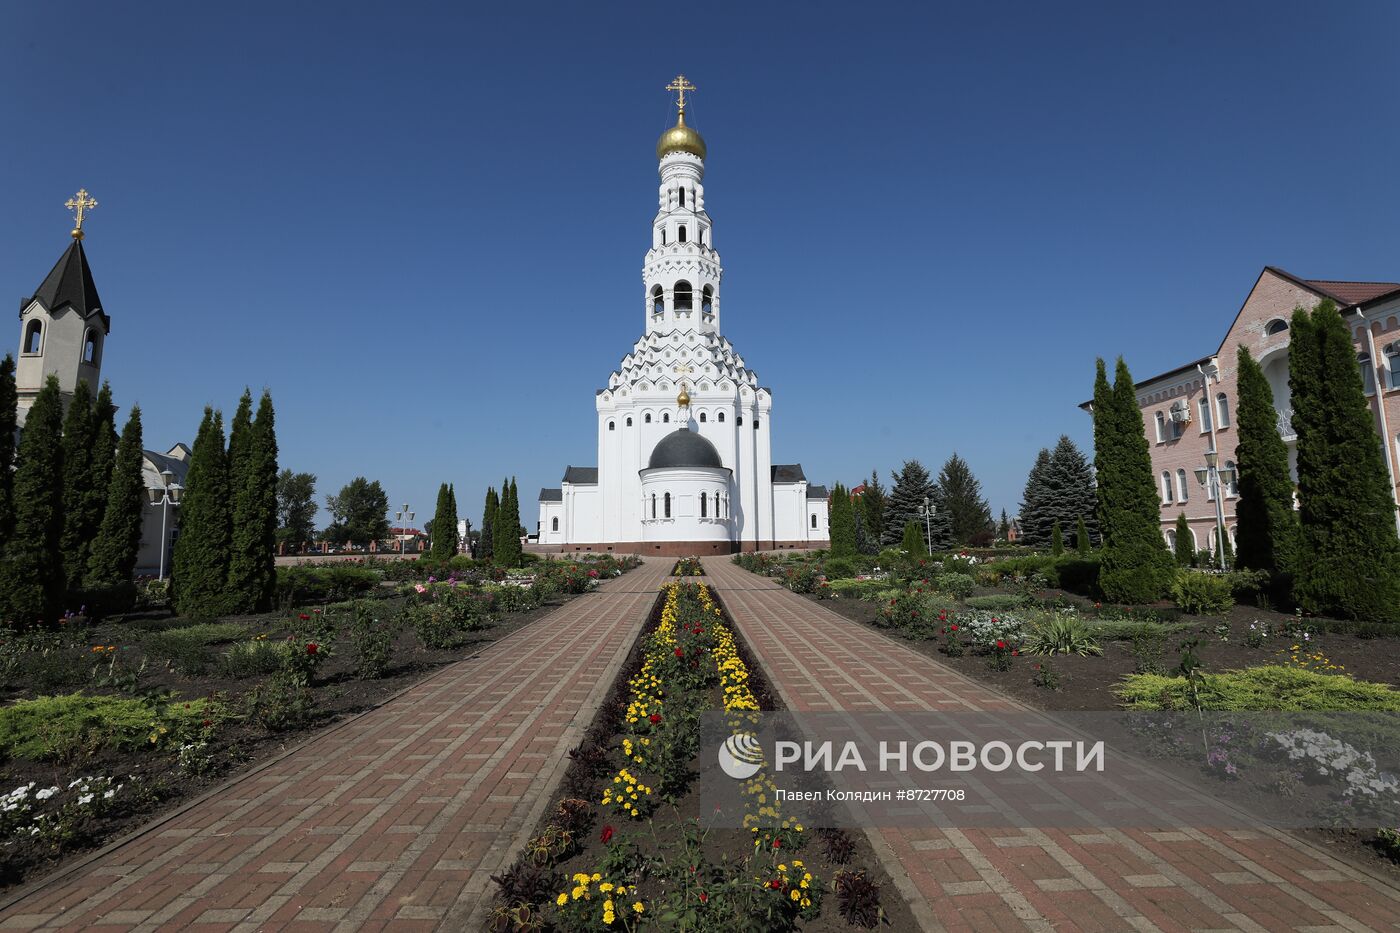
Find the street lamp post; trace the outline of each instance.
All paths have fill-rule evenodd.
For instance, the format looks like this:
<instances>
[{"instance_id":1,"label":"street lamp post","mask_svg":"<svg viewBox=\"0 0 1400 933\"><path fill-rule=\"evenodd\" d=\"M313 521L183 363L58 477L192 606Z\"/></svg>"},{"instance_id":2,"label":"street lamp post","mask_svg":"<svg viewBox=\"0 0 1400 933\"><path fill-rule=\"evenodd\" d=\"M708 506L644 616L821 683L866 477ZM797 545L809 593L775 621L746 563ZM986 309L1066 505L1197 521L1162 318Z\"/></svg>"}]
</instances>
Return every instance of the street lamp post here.
<instances>
[{"instance_id":1,"label":"street lamp post","mask_svg":"<svg viewBox=\"0 0 1400 933\"><path fill-rule=\"evenodd\" d=\"M928 551L928 555L932 557L931 520L936 510L931 502L929 497L925 496L922 503L917 510L918 515L924 519L926 527L926 547Z\"/></svg>"},{"instance_id":2,"label":"street lamp post","mask_svg":"<svg viewBox=\"0 0 1400 933\"><path fill-rule=\"evenodd\" d=\"M168 546L168 516L170 508L179 506L183 491L183 486L173 482L174 476L172 470L166 469L159 474L163 485L158 488L148 487L146 491L151 505L162 507L159 573L159 579L164 580L166 576L166 561Z\"/></svg>"},{"instance_id":3,"label":"street lamp post","mask_svg":"<svg viewBox=\"0 0 1400 933\"><path fill-rule=\"evenodd\" d=\"M405 502L402 509L396 513L396 520L400 525L401 558L406 554L407 525L412 523L414 520L415 513L409 510L409 505Z\"/></svg>"},{"instance_id":4,"label":"street lamp post","mask_svg":"<svg viewBox=\"0 0 1400 933\"><path fill-rule=\"evenodd\" d=\"M1224 551L1224 541L1225 529L1223 509L1223 490L1234 482L1236 471L1231 467L1218 468L1218 453L1212 449L1205 454L1206 466L1194 468L1194 472L1199 484L1208 489L1208 494L1214 499L1217 525L1216 558L1219 567L1222 571L1226 570Z\"/></svg>"}]
</instances>

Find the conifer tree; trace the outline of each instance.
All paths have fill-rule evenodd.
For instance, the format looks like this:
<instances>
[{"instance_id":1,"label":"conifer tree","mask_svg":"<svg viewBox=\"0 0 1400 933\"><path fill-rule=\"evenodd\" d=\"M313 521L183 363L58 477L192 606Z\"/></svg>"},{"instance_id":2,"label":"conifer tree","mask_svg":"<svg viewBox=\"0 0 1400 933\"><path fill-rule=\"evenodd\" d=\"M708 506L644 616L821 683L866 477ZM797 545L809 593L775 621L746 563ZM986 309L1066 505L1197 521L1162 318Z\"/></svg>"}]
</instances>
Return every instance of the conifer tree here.
<instances>
[{"instance_id":1,"label":"conifer tree","mask_svg":"<svg viewBox=\"0 0 1400 933\"><path fill-rule=\"evenodd\" d=\"M1075 535L1075 545L1078 556L1086 558L1090 556L1092 545L1090 535L1087 529L1087 524L1085 516L1082 513L1078 518Z\"/></svg>"},{"instance_id":2,"label":"conifer tree","mask_svg":"<svg viewBox=\"0 0 1400 933\"><path fill-rule=\"evenodd\" d=\"M1238 353L1237 447L1236 452L1239 497L1235 509L1237 520L1237 554L1239 567L1265 571L1276 580L1275 591L1286 596L1290 587L1289 581L1296 566L1299 530L1297 514L1293 506L1293 484L1290 473L1287 446L1280 436L1272 390L1261 368L1246 347L1240 346Z\"/></svg>"},{"instance_id":3,"label":"conifer tree","mask_svg":"<svg viewBox=\"0 0 1400 933\"><path fill-rule=\"evenodd\" d=\"M1094 473L1089 461L1074 442L1066 435L1062 435L1050 455L1046 486L1049 499L1047 507L1053 521L1058 521L1064 529L1083 519L1092 544L1097 538L1096 498Z\"/></svg>"},{"instance_id":4,"label":"conifer tree","mask_svg":"<svg viewBox=\"0 0 1400 933\"><path fill-rule=\"evenodd\" d=\"M877 552L882 539L884 527L884 514L887 498L886 492L878 477L878 471L872 470L870 477L864 482L865 488L859 500L864 521L865 535L870 546Z\"/></svg>"},{"instance_id":5,"label":"conifer tree","mask_svg":"<svg viewBox=\"0 0 1400 933\"><path fill-rule=\"evenodd\" d=\"M1193 539L1187 519L1184 512L1178 515L1175 526L1174 559L1178 566L1187 567L1192 565L1196 557Z\"/></svg>"},{"instance_id":6,"label":"conifer tree","mask_svg":"<svg viewBox=\"0 0 1400 933\"><path fill-rule=\"evenodd\" d=\"M841 483L836 483L832 488L828 501L830 552L831 556L840 558L853 556L857 553L856 530L853 508L849 492Z\"/></svg>"},{"instance_id":7,"label":"conifer tree","mask_svg":"<svg viewBox=\"0 0 1400 933\"><path fill-rule=\"evenodd\" d=\"M497 495L493 487L488 487L485 499L482 523L479 535L479 546L476 558L484 560L494 560L494 533L496 514L498 510Z\"/></svg>"},{"instance_id":8,"label":"conifer tree","mask_svg":"<svg viewBox=\"0 0 1400 933\"><path fill-rule=\"evenodd\" d=\"M923 519L918 516L918 510L927 496L931 504L937 504L938 492L926 468L917 460L904 461L901 471L892 474L894 485L884 504L883 517L885 532L883 544L895 544L901 542L905 532L905 526L911 521L917 521L922 529ZM943 515L943 510L939 509L938 514Z\"/></svg>"},{"instance_id":9,"label":"conifer tree","mask_svg":"<svg viewBox=\"0 0 1400 933\"><path fill-rule=\"evenodd\" d=\"M139 406L133 406L123 429L105 498L104 514L90 554L85 583L89 586L109 586L131 581L140 548L145 491L143 468L142 426Z\"/></svg>"},{"instance_id":10,"label":"conifer tree","mask_svg":"<svg viewBox=\"0 0 1400 933\"><path fill-rule=\"evenodd\" d=\"M228 470L221 413L207 407L193 447L180 514L180 533L174 549L171 577L174 606L180 614L196 619L212 618L224 612L230 561L231 518Z\"/></svg>"},{"instance_id":11,"label":"conifer tree","mask_svg":"<svg viewBox=\"0 0 1400 933\"><path fill-rule=\"evenodd\" d=\"M1000 519L997 528L997 537L999 541L1007 541L1010 531L1010 523L1005 509L1003 508L1000 514Z\"/></svg>"},{"instance_id":12,"label":"conifer tree","mask_svg":"<svg viewBox=\"0 0 1400 933\"><path fill-rule=\"evenodd\" d=\"M1059 522L1055 521L1052 526L1051 541L1051 552L1053 556L1058 557L1062 556L1065 551L1062 532Z\"/></svg>"},{"instance_id":13,"label":"conifer tree","mask_svg":"<svg viewBox=\"0 0 1400 933\"><path fill-rule=\"evenodd\" d=\"M1033 547L1043 547L1049 544L1051 522L1048 482L1051 469L1051 451L1047 448L1041 448L1027 478L1020 506L1020 542Z\"/></svg>"},{"instance_id":14,"label":"conifer tree","mask_svg":"<svg viewBox=\"0 0 1400 933\"><path fill-rule=\"evenodd\" d=\"M1400 622L1400 540L1397 536L1395 505L1371 411L1363 389L1351 332L1332 302L1324 301L1311 312L1299 308L1292 317L1290 351L1290 384L1297 440L1297 461L1301 527L1300 553L1293 592L1302 609L1352 618Z\"/></svg>"},{"instance_id":15,"label":"conifer tree","mask_svg":"<svg viewBox=\"0 0 1400 933\"><path fill-rule=\"evenodd\" d=\"M992 523L990 508L981 491L980 483L972 472L967 462L954 451L942 467L936 484L939 492L942 508L948 515L952 542L956 544L969 544L975 535L984 534Z\"/></svg>"},{"instance_id":16,"label":"conifer tree","mask_svg":"<svg viewBox=\"0 0 1400 933\"><path fill-rule=\"evenodd\" d=\"M873 546L865 531L865 510L856 499L853 503L852 512L856 551L860 554L876 554L879 550Z\"/></svg>"},{"instance_id":17,"label":"conifer tree","mask_svg":"<svg viewBox=\"0 0 1400 933\"><path fill-rule=\"evenodd\" d=\"M442 482L439 490L432 525L430 556L440 559L448 559L455 553L457 534L457 520L449 485Z\"/></svg>"},{"instance_id":18,"label":"conifer tree","mask_svg":"<svg viewBox=\"0 0 1400 933\"><path fill-rule=\"evenodd\" d=\"M93 478L91 464L94 436L93 409L91 391L86 382L80 379L76 385L63 423L63 528L60 545L66 588L75 589L81 587L94 528L100 521L101 513L92 515L99 501L89 488Z\"/></svg>"},{"instance_id":19,"label":"conifer tree","mask_svg":"<svg viewBox=\"0 0 1400 933\"><path fill-rule=\"evenodd\" d=\"M523 552L520 541L520 527L518 507L518 493L515 480L503 482L503 492L495 517L495 561L501 565L510 567L519 566Z\"/></svg>"},{"instance_id":20,"label":"conifer tree","mask_svg":"<svg viewBox=\"0 0 1400 933\"><path fill-rule=\"evenodd\" d=\"M929 552L919 520L911 520L906 522L900 544L901 549L912 557L926 557Z\"/></svg>"},{"instance_id":21,"label":"conifer tree","mask_svg":"<svg viewBox=\"0 0 1400 933\"><path fill-rule=\"evenodd\" d=\"M110 384L105 381L99 390L93 406L93 442L90 459L91 478L88 484L90 502L87 511L92 524L86 527L86 537L89 542L95 541L106 510L107 497L115 462L118 439L115 423L116 407L113 402Z\"/></svg>"},{"instance_id":22,"label":"conifer tree","mask_svg":"<svg viewBox=\"0 0 1400 933\"><path fill-rule=\"evenodd\" d=\"M279 520L278 507L279 455L275 426L275 413L270 391L263 389L253 426L254 466L258 488L257 514L260 536L257 554L259 586L255 606L258 611L270 610L274 606L276 597L276 548Z\"/></svg>"},{"instance_id":23,"label":"conifer tree","mask_svg":"<svg viewBox=\"0 0 1400 933\"><path fill-rule=\"evenodd\" d=\"M50 374L29 410L17 450L13 484L14 525L0 564L0 622L23 626L44 622L56 623L62 613L65 580L60 548L63 525L63 457L62 426L64 418L61 393L57 377Z\"/></svg>"},{"instance_id":24,"label":"conifer tree","mask_svg":"<svg viewBox=\"0 0 1400 933\"><path fill-rule=\"evenodd\" d=\"M458 507L455 495L455 484L448 483L448 499L449 513L453 518L451 530L452 539L446 556L451 557L457 554L461 543L461 539L458 532Z\"/></svg>"},{"instance_id":25,"label":"conifer tree","mask_svg":"<svg viewBox=\"0 0 1400 933\"><path fill-rule=\"evenodd\" d=\"M1159 503L1151 466L1150 453L1131 375L1121 356L1117 363L1114 382L1110 389L1103 361L1098 359L1093 408L1099 523L1104 542L1099 583L1106 597L1114 602L1137 603L1153 602L1167 592L1175 573L1159 529Z\"/></svg>"},{"instance_id":26,"label":"conifer tree","mask_svg":"<svg viewBox=\"0 0 1400 933\"><path fill-rule=\"evenodd\" d=\"M13 490L18 400L15 376L15 364L13 356L7 354L0 363L0 554L2 554L12 531L14 519L13 502Z\"/></svg>"},{"instance_id":27,"label":"conifer tree","mask_svg":"<svg viewBox=\"0 0 1400 933\"><path fill-rule=\"evenodd\" d=\"M229 434L227 456L228 489L231 503L229 561L225 612L250 612L255 608L262 590L261 571L261 485L262 479L254 434L251 391L245 388L233 418Z\"/></svg>"}]
</instances>

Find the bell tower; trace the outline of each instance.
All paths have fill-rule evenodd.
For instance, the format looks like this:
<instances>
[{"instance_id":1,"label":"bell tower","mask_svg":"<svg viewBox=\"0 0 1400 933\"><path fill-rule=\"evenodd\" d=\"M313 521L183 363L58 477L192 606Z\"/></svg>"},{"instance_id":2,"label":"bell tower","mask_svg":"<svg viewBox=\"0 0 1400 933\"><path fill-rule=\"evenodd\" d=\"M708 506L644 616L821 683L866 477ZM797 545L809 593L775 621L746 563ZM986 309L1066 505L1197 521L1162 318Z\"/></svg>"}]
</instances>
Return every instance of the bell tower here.
<instances>
[{"instance_id":1,"label":"bell tower","mask_svg":"<svg viewBox=\"0 0 1400 933\"><path fill-rule=\"evenodd\" d=\"M110 331L110 320L103 310L83 248L85 213L98 205L84 188L64 205L75 212L75 225L71 233L72 241L33 296L20 302L21 339L16 368L16 385L18 397L18 422L22 425L35 398L50 375L57 375L66 404L80 380L86 382L95 395L100 381L100 371L105 340Z\"/></svg>"}]
</instances>

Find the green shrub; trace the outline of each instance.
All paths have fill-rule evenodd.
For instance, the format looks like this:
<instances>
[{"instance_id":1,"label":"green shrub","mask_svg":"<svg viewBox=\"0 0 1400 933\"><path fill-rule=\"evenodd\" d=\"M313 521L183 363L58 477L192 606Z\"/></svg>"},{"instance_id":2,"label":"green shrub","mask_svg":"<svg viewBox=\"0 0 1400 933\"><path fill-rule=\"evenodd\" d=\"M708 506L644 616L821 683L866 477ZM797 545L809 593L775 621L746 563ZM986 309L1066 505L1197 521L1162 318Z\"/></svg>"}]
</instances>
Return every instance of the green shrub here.
<instances>
[{"instance_id":1,"label":"green shrub","mask_svg":"<svg viewBox=\"0 0 1400 933\"><path fill-rule=\"evenodd\" d=\"M886 548L881 550L876 558L876 564L883 569L891 569L898 566L907 560L907 557L902 550L895 548Z\"/></svg>"},{"instance_id":2,"label":"green shrub","mask_svg":"<svg viewBox=\"0 0 1400 933\"><path fill-rule=\"evenodd\" d=\"M286 642L258 639L235 643L219 658L219 665L224 675L238 679L244 679L274 673L283 667L288 650Z\"/></svg>"},{"instance_id":3,"label":"green shrub","mask_svg":"<svg viewBox=\"0 0 1400 933\"><path fill-rule=\"evenodd\" d=\"M206 701L202 698L178 703L153 704L144 700L74 693L19 701L0 709L0 757L36 760L71 759L90 756L106 749L132 749L157 745L167 737L193 734L205 716Z\"/></svg>"},{"instance_id":4,"label":"green shrub","mask_svg":"<svg viewBox=\"0 0 1400 933\"><path fill-rule=\"evenodd\" d=\"M830 581L831 589L836 595L867 600L877 600L885 596L891 589L889 581L872 579L866 580L844 579Z\"/></svg>"},{"instance_id":5,"label":"green shrub","mask_svg":"<svg viewBox=\"0 0 1400 933\"><path fill-rule=\"evenodd\" d=\"M1184 611L1194 615L1209 613L1216 614L1227 612L1234 604L1231 582L1228 576L1180 570L1172 585L1171 594L1176 605Z\"/></svg>"},{"instance_id":6,"label":"green shrub","mask_svg":"<svg viewBox=\"0 0 1400 933\"><path fill-rule=\"evenodd\" d=\"M942 574L957 574L972 578L976 575L978 566L968 559L960 556L953 556L942 559L941 566Z\"/></svg>"},{"instance_id":7,"label":"green shrub","mask_svg":"<svg viewBox=\"0 0 1400 933\"><path fill-rule=\"evenodd\" d=\"M822 571L829 581L846 578L852 578L859 572L855 562L852 558L841 557L828 559L822 565Z\"/></svg>"},{"instance_id":8,"label":"green shrub","mask_svg":"<svg viewBox=\"0 0 1400 933\"><path fill-rule=\"evenodd\" d=\"M378 587L381 576L373 570L361 566L333 564L304 564L277 568L276 599L278 607L285 608L301 605L347 600Z\"/></svg>"},{"instance_id":9,"label":"green shrub","mask_svg":"<svg viewBox=\"0 0 1400 933\"><path fill-rule=\"evenodd\" d=\"M490 592L494 594L495 600L494 604L496 609L502 612L520 612L532 610L539 607L543 601L538 591L534 586L526 587L511 585L502 585L489 588Z\"/></svg>"},{"instance_id":10,"label":"green shrub","mask_svg":"<svg viewBox=\"0 0 1400 933\"><path fill-rule=\"evenodd\" d=\"M384 604L365 601L355 603L353 619L349 629L349 639L355 655L355 675L362 679L374 679L382 676L387 672L392 656L392 647L398 632L398 616L382 618L380 610Z\"/></svg>"},{"instance_id":11,"label":"green shrub","mask_svg":"<svg viewBox=\"0 0 1400 933\"><path fill-rule=\"evenodd\" d=\"M248 716L270 731L283 731L309 724L315 715L315 697L305 678L284 667L248 693L245 702Z\"/></svg>"},{"instance_id":12,"label":"green shrub","mask_svg":"<svg viewBox=\"0 0 1400 933\"><path fill-rule=\"evenodd\" d=\"M185 675L194 676L206 673L215 661L215 653L210 646L235 640L248 634L245 627L235 623L208 623L169 629L148 634L141 639L141 647L147 656L164 662L172 669Z\"/></svg>"},{"instance_id":13,"label":"green shrub","mask_svg":"<svg viewBox=\"0 0 1400 933\"><path fill-rule=\"evenodd\" d=\"M1202 708L1209 710L1238 711L1400 711L1400 692L1385 684L1357 680L1345 675L1327 675L1292 667L1260 666L1236 671L1204 675L1199 690ZM1116 692L1126 708L1152 710L1194 710L1189 682L1186 678L1153 674L1127 675Z\"/></svg>"},{"instance_id":14,"label":"green shrub","mask_svg":"<svg viewBox=\"0 0 1400 933\"><path fill-rule=\"evenodd\" d=\"M70 591L67 596L67 604L81 614L95 620L99 620L115 614L128 612L136 607L138 600L138 588L134 582L128 581L111 585L89 587Z\"/></svg>"},{"instance_id":15,"label":"green shrub","mask_svg":"<svg viewBox=\"0 0 1400 933\"><path fill-rule=\"evenodd\" d=\"M993 594L989 595L966 597L965 602L969 608L993 611L1005 611L1025 608L1030 602L1027 597L1017 594Z\"/></svg>"},{"instance_id":16,"label":"green shrub","mask_svg":"<svg viewBox=\"0 0 1400 933\"><path fill-rule=\"evenodd\" d=\"M923 625L929 622L930 611L923 597L910 591L894 591L890 598L879 610L878 618L885 626L901 629L908 629Z\"/></svg>"},{"instance_id":17,"label":"green shrub","mask_svg":"<svg viewBox=\"0 0 1400 933\"><path fill-rule=\"evenodd\" d=\"M964 599L971 595L975 585L972 577L961 573L939 573L932 581L933 585L939 592L958 599Z\"/></svg>"},{"instance_id":18,"label":"green shrub","mask_svg":"<svg viewBox=\"0 0 1400 933\"><path fill-rule=\"evenodd\" d=\"M1100 560L1096 557L1081 557L1076 555L1063 557L1053 563L1045 571L1051 584L1067 591L1089 596L1099 593Z\"/></svg>"},{"instance_id":19,"label":"green shrub","mask_svg":"<svg viewBox=\"0 0 1400 933\"><path fill-rule=\"evenodd\" d=\"M1037 655L1074 654L1085 656L1102 654L1101 648L1083 621L1072 615L1057 614L1031 625L1025 640L1025 648L1028 653Z\"/></svg>"}]
</instances>

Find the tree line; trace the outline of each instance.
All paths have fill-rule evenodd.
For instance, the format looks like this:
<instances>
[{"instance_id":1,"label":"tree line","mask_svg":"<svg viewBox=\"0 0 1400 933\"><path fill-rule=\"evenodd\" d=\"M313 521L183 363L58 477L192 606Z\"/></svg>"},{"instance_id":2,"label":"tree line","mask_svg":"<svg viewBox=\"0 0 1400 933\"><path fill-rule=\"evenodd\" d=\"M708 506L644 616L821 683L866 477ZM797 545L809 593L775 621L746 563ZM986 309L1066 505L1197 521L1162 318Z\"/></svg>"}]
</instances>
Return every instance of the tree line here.
<instances>
[{"instance_id":1,"label":"tree line","mask_svg":"<svg viewBox=\"0 0 1400 933\"><path fill-rule=\"evenodd\" d=\"M890 472L892 487L887 491L874 470L857 496L842 484L834 484L828 503L831 552L835 557L877 553L882 547L899 546L920 553L927 549L944 550L957 546L991 544L996 532L987 500L982 495L980 483L965 460L954 452L942 466L936 481L917 459L906 460L898 471ZM919 514L926 501L932 511L926 517Z\"/></svg>"}]
</instances>

